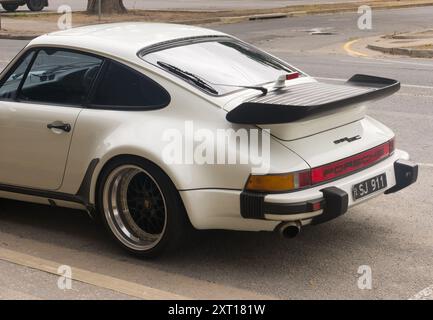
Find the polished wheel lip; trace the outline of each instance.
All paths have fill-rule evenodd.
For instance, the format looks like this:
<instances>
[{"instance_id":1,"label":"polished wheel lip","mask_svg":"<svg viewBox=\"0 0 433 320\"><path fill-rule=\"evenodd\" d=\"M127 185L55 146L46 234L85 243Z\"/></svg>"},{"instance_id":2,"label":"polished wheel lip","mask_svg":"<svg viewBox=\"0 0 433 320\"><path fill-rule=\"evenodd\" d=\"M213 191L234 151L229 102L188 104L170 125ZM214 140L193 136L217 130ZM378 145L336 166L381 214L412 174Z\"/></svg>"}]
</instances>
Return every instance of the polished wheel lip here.
<instances>
[{"instance_id":1,"label":"polished wheel lip","mask_svg":"<svg viewBox=\"0 0 433 320\"><path fill-rule=\"evenodd\" d=\"M103 190L103 209L106 220L110 229L117 239L128 248L137 251L146 251L155 247L161 240L166 231L167 223L167 209L165 196L156 180L145 170L139 166L127 164L129 165L122 165L114 169L108 176L105 182ZM157 187L162 197L164 208L164 224L161 233L155 235L147 233L136 225L129 212L127 205L126 192L128 185L137 174L144 174L153 181ZM141 239L135 235L133 230L138 230L135 228L140 228L142 237L145 233L147 239Z\"/></svg>"}]
</instances>

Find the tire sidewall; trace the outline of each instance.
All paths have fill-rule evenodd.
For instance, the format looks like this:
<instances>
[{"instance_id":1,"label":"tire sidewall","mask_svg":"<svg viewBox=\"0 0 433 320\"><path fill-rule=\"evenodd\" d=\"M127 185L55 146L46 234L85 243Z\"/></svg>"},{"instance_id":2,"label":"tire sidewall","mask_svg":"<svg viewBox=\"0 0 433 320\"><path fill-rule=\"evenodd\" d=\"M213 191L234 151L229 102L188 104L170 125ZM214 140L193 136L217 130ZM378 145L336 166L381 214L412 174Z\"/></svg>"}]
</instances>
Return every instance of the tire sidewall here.
<instances>
[{"instance_id":1,"label":"tire sidewall","mask_svg":"<svg viewBox=\"0 0 433 320\"><path fill-rule=\"evenodd\" d=\"M19 6L18 5L10 4L2 4L2 8L3 7L5 11L10 12L15 12L18 8Z\"/></svg>"},{"instance_id":2,"label":"tire sidewall","mask_svg":"<svg viewBox=\"0 0 433 320\"><path fill-rule=\"evenodd\" d=\"M41 0L29 0L27 3L28 8L32 11L39 11L43 10L44 6L44 2Z\"/></svg>"}]
</instances>

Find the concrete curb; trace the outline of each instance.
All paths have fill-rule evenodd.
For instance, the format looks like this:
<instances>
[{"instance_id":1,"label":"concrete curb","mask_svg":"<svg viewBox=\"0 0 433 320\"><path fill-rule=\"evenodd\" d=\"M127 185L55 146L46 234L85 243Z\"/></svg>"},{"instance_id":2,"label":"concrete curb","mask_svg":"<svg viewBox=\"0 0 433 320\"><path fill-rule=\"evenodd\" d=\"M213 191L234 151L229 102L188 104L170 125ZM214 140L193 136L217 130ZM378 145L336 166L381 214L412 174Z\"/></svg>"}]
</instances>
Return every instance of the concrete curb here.
<instances>
[{"instance_id":1,"label":"concrete curb","mask_svg":"<svg viewBox=\"0 0 433 320\"><path fill-rule=\"evenodd\" d=\"M247 16L249 21L259 20L278 19L282 18L286 18L290 15L286 13L276 13L274 14L261 14L257 15Z\"/></svg>"},{"instance_id":2,"label":"concrete curb","mask_svg":"<svg viewBox=\"0 0 433 320\"><path fill-rule=\"evenodd\" d=\"M384 53L395 55L403 55L418 58L433 58L433 50L423 49L402 48L400 47L395 48L383 47L381 46L368 44L366 48Z\"/></svg>"},{"instance_id":3,"label":"concrete curb","mask_svg":"<svg viewBox=\"0 0 433 320\"><path fill-rule=\"evenodd\" d=\"M7 34L9 33L3 34L0 31L0 39L7 40L31 40L41 35L43 34L33 34L25 35Z\"/></svg>"}]
</instances>

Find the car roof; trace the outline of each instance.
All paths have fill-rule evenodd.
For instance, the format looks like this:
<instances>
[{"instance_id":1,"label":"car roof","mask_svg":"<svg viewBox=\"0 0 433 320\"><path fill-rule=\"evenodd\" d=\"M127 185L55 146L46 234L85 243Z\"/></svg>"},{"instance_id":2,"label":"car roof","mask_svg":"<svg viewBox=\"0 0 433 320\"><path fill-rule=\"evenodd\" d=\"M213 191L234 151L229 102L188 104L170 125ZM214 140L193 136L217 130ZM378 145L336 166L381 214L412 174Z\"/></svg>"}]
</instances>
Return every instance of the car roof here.
<instances>
[{"instance_id":1,"label":"car roof","mask_svg":"<svg viewBox=\"0 0 433 320\"><path fill-rule=\"evenodd\" d=\"M79 27L51 33L37 38L30 42L29 46L61 46L85 49L91 51L108 54L122 58L129 58L136 55L141 49L163 42L190 37L217 36L225 36L225 34L217 31L198 27L178 24L157 23L127 22L125 23L119 23L103 24Z\"/></svg>"}]
</instances>

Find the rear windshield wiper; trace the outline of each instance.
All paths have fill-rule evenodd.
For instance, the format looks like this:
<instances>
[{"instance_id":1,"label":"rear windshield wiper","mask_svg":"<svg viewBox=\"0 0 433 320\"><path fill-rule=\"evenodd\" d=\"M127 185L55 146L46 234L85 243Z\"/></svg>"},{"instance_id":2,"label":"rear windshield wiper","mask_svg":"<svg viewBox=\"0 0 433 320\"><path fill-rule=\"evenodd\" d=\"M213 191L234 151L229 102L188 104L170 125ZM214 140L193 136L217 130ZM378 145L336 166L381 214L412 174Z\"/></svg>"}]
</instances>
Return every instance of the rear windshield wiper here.
<instances>
[{"instance_id":1,"label":"rear windshield wiper","mask_svg":"<svg viewBox=\"0 0 433 320\"><path fill-rule=\"evenodd\" d=\"M213 94L218 94L218 91L216 90L205 81L198 76L167 63L158 60L157 64L167 70L183 78L192 82L203 89Z\"/></svg>"}]
</instances>

